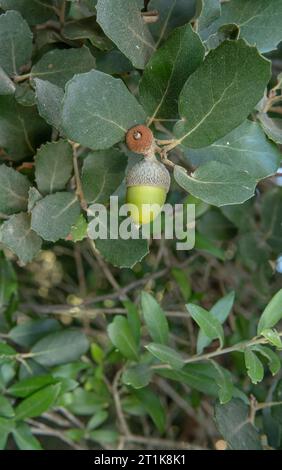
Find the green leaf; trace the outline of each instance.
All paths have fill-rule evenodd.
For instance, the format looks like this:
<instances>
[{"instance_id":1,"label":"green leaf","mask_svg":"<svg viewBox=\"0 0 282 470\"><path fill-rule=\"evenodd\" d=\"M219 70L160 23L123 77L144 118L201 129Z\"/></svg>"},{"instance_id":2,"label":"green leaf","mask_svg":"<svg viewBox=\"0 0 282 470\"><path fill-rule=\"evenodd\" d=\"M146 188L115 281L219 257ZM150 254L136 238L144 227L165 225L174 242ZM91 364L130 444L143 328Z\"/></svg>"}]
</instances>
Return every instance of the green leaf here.
<instances>
[{"instance_id":1,"label":"green leaf","mask_svg":"<svg viewBox=\"0 0 282 470\"><path fill-rule=\"evenodd\" d=\"M87 430L92 430L97 428L107 420L108 416L108 412L104 410L97 411L92 418L88 421L87 426Z\"/></svg>"},{"instance_id":2,"label":"green leaf","mask_svg":"<svg viewBox=\"0 0 282 470\"><path fill-rule=\"evenodd\" d=\"M67 237L71 230L72 225L76 223L80 213L80 206L75 194L67 192L60 192L46 196L37 203L32 211L31 224L32 229L40 235L43 239L54 242L62 238Z\"/></svg>"},{"instance_id":3,"label":"green leaf","mask_svg":"<svg viewBox=\"0 0 282 470\"><path fill-rule=\"evenodd\" d=\"M12 95L15 93L16 87L12 80L9 77L5 72L1 66L0 67L0 95Z\"/></svg>"},{"instance_id":4,"label":"green leaf","mask_svg":"<svg viewBox=\"0 0 282 470\"><path fill-rule=\"evenodd\" d=\"M248 349L245 350L244 355L245 359L245 363L247 370L247 372L252 382L252 383L256 384L262 381L264 376L264 370L263 365L256 355L252 350L248 348Z\"/></svg>"},{"instance_id":5,"label":"green leaf","mask_svg":"<svg viewBox=\"0 0 282 470\"><path fill-rule=\"evenodd\" d=\"M282 404L271 407L271 415L273 419L281 425L282 425ZM282 401L282 380L279 380L277 383L273 392L272 398L274 402L281 403Z\"/></svg>"},{"instance_id":6,"label":"green leaf","mask_svg":"<svg viewBox=\"0 0 282 470\"><path fill-rule=\"evenodd\" d=\"M32 67L31 73L31 77L46 80L59 87L64 88L67 82L76 74L84 73L89 71L95 67L95 60L87 47L83 46L84 47L73 49L55 49L48 52Z\"/></svg>"},{"instance_id":7,"label":"green leaf","mask_svg":"<svg viewBox=\"0 0 282 470\"><path fill-rule=\"evenodd\" d=\"M18 103L24 106L31 107L35 105L35 93L29 82L24 82L21 84L17 84L15 94L15 98Z\"/></svg>"},{"instance_id":8,"label":"green leaf","mask_svg":"<svg viewBox=\"0 0 282 470\"><path fill-rule=\"evenodd\" d=\"M148 242L146 239L142 239L140 234L137 233L140 230L137 228L132 230L133 234L133 237L128 239L118 238L113 238L111 234L110 217L109 211L107 214L107 228L105 225L103 214L100 214L102 218L99 218L99 214L91 220L88 226L88 237L95 240L95 246L102 256L109 262L115 266L122 268L133 268L137 262L141 261L148 253ZM105 238L97 238L98 233L95 232L101 226L105 233ZM93 216L96 210L94 206L90 206L88 210L89 215ZM119 220L122 224L122 219ZM136 232L136 238L134 237Z\"/></svg>"},{"instance_id":9,"label":"green leaf","mask_svg":"<svg viewBox=\"0 0 282 470\"><path fill-rule=\"evenodd\" d=\"M4 418L0 417L0 436L4 435L2 434L6 434L8 435L13 429L15 424L13 419L8 418Z\"/></svg>"},{"instance_id":10,"label":"green leaf","mask_svg":"<svg viewBox=\"0 0 282 470\"><path fill-rule=\"evenodd\" d=\"M47 81L36 78L34 79L35 87L35 97L39 113L42 118L49 124L57 129L60 129L61 122L62 104L64 96L64 91L59 87Z\"/></svg>"},{"instance_id":11,"label":"green leaf","mask_svg":"<svg viewBox=\"0 0 282 470\"><path fill-rule=\"evenodd\" d=\"M141 102L146 110L151 119L158 118L166 119L171 119L178 116L177 102L179 94L187 79L197 68L202 63L204 56L204 48L198 35L193 30L189 24L175 30L166 42L152 57L146 67L140 83L140 94Z\"/></svg>"},{"instance_id":12,"label":"green leaf","mask_svg":"<svg viewBox=\"0 0 282 470\"><path fill-rule=\"evenodd\" d=\"M127 164L127 157L122 152L117 149L110 149L107 150L89 153L83 162L82 175L82 185L85 198L89 203L97 203L106 204L111 196L123 181Z\"/></svg>"},{"instance_id":13,"label":"green leaf","mask_svg":"<svg viewBox=\"0 0 282 470\"><path fill-rule=\"evenodd\" d=\"M231 449L236 450L262 450L258 433L254 426L251 423L249 419L249 407L240 400L238 399L232 399L229 403L224 405L216 404L215 409L215 418L218 429L222 436L227 442Z\"/></svg>"},{"instance_id":14,"label":"green leaf","mask_svg":"<svg viewBox=\"0 0 282 470\"><path fill-rule=\"evenodd\" d=\"M252 347L252 350L258 352L263 356L267 358L269 364L269 368L272 373L272 375L274 375L278 373L281 367L281 364L279 356L273 351L268 347L260 345L256 345Z\"/></svg>"},{"instance_id":15,"label":"green leaf","mask_svg":"<svg viewBox=\"0 0 282 470\"><path fill-rule=\"evenodd\" d=\"M153 40L141 16L136 0L115 0L114 4L111 0L98 0L97 7L97 20L105 33L132 62L135 68L143 69L155 49Z\"/></svg>"},{"instance_id":16,"label":"green leaf","mask_svg":"<svg viewBox=\"0 0 282 470\"><path fill-rule=\"evenodd\" d=\"M119 435L118 434L115 430L109 429L98 429L100 430L95 430L90 432L89 435L89 439L99 443L103 446L104 445L117 443Z\"/></svg>"},{"instance_id":17,"label":"green leaf","mask_svg":"<svg viewBox=\"0 0 282 470\"><path fill-rule=\"evenodd\" d=\"M33 320L26 321L12 328L9 332L8 336L12 341L21 346L28 348L41 338L47 334L56 331L60 329L60 325L58 321L54 319L50 318L45 318L47 319Z\"/></svg>"},{"instance_id":18,"label":"green leaf","mask_svg":"<svg viewBox=\"0 0 282 470\"><path fill-rule=\"evenodd\" d=\"M278 349L282 349L282 342L278 332L274 329L264 329L261 333L261 335L265 337L271 345L275 346Z\"/></svg>"},{"instance_id":19,"label":"green leaf","mask_svg":"<svg viewBox=\"0 0 282 470\"><path fill-rule=\"evenodd\" d=\"M185 362L181 355L178 352L171 348L162 344L152 343L147 345L146 344L146 349L155 357L164 363L169 364L172 369L180 369L185 366Z\"/></svg>"},{"instance_id":20,"label":"green leaf","mask_svg":"<svg viewBox=\"0 0 282 470\"><path fill-rule=\"evenodd\" d=\"M29 191L28 192L28 213L30 213L35 206L38 201L43 197L35 187L30 187Z\"/></svg>"},{"instance_id":21,"label":"green leaf","mask_svg":"<svg viewBox=\"0 0 282 470\"><path fill-rule=\"evenodd\" d=\"M136 343L135 339L131 331L128 321L125 317L119 316L115 316L114 320L108 327L108 334L111 341L114 345L121 353L125 357L129 359L137 361L139 357L138 354L138 347Z\"/></svg>"},{"instance_id":22,"label":"green leaf","mask_svg":"<svg viewBox=\"0 0 282 470\"><path fill-rule=\"evenodd\" d=\"M84 39L88 39L94 46L101 50L105 50L110 49L113 45L111 41L104 34L99 26L96 21L96 16L90 16L92 17L82 18L78 20L68 21L64 26L62 31L64 36L65 37L72 40Z\"/></svg>"},{"instance_id":23,"label":"green leaf","mask_svg":"<svg viewBox=\"0 0 282 470\"><path fill-rule=\"evenodd\" d=\"M178 268L174 268L170 271L177 284L180 289L182 295L185 302L187 302L189 299L191 295L192 291L191 285L187 275L182 269Z\"/></svg>"},{"instance_id":24,"label":"green leaf","mask_svg":"<svg viewBox=\"0 0 282 470\"><path fill-rule=\"evenodd\" d=\"M87 231L88 225L86 220L82 213L79 217L78 219L74 225L72 226L70 234L71 236L71 238L74 242L81 241L85 238L87 237Z\"/></svg>"},{"instance_id":25,"label":"green leaf","mask_svg":"<svg viewBox=\"0 0 282 470\"><path fill-rule=\"evenodd\" d=\"M239 27L241 37L245 38L248 43L254 45L263 53L273 50L282 38L281 26L279 19L282 13L282 4L281 0L268 1L260 0L234 0L231 2L227 2L222 5L222 13L220 18L212 24L208 34L213 34L221 25L232 23L236 23Z\"/></svg>"},{"instance_id":26,"label":"green leaf","mask_svg":"<svg viewBox=\"0 0 282 470\"><path fill-rule=\"evenodd\" d=\"M156 395L148 388L149 387L145 388L134 390L134 393L140 401L151 418L156 426L159 432L163 433L165 429L166 419L165 411L162 405L158 396Z\"/></svg>"},{"instance_id":27,"label":"green leaf","mask_svg":"<svg viewBox=\"0 0 282 470\"><path fill-rule=\"evenodd\" d=\"M105 149L110 147L123 139L128 129L137 124L144 122L145 115L143 110L135 98L128 90L123 82L99 71L92 71L87 73L75 76L67 85L63 104L62 125L65 134L71 139L79 143L92 149Z\"/></svg>"},{"instance_id":28,"label":"green leaf","mask_svg":"<svg viewBox=\"0 0 282 470\"><path fill-rule=\"evenodd\" d=\"M187 80L180 95L179 104L179 112L182 119L175 125L175 133L178 140L188 147L197 148L208 146L231 131L244 121L263 95L266 86L270 77L270 62L264 59L255 48L246 44L242 39L238 41L225 41L216 49L211 51L204 62ZM253 77L255 73L256 79L254 83Z\"/></svg>"},{"instance_id":29,"label":"green leaf","mask_svg":"<svg viewBox=\"0 0 282 470\"><path fill-rule=\"evenodd\" d=\"M30 222L30 218L26 213L21 213L13 216L2 224L0 230L0 241L16 254L21 262L25 264L31 261L39 252L41 248L42 242L41 238L31 229Z\"/></svg>"},{"instance_id":30,"label":"green leaf","mask_svg":"<svg viewBox=\"0 0 282 470\"><path fill-rule=\"evenodd\" d=\"M225 254L224 250L220 248L214 243L210 240L202 235L196 232L195 245L195 249L211 254L215 257L223 261L225 260Z\"/></svg>"},{"instance_id":31,"label":"green leaf","mask_svg":"<svg viewBox=\"0 0 282 470\"><path fill-rule=\"evenodd\" d=\"M18 74L22 66L28 63L31 57L32 49L32 33L27 23L17 11L8 11L7 13L0 15L0 60L1 66L9 76L13 76Z\"/></svg>"},{"instance_id":32,"label":"green leaf","mask_svg":"<svg viewBox=\"0 0 282 470\"><path fill-rule=\"evenodd\" d=\"M9 401L6 397L0 395L0 416L4 418L13 418L14 416L14 411Z\"/></svg>"},{"instance_id":33,"label":"green leaf","mask_svg":"<svg viewBox=\"0 0 282 470\"><path fill-rule=\"evenodd\" d=\"M35 344L31 350L31 351L35 356L36 362L46 367L51 367L56 365L68 363L69 362L78 360L89 348L89 344L85 334L78 330L74 329L69 329L67 330L59 331L46 335Z\"/></svg>"},{"instance_id":34,"label":"green leaf","mask_svg":"<svg viewBox=\"0 0 282 470\"><path fill-rule=\"evenodd\" d=\"M53 6L53 0L46 0L42 1L34 0L0 0L0 8L7 10L15 10L19 11L29 24L34 25L38 23L43 23L49 19L50 17L54 15Z\"/></svg>"},{"instance_id":35,"label":"green leaf","mask_svg":"<svg viewBox=\"0 0 282 470\"><path fill-rule=\"evenodd\" d=\"M217 301L211 309L210 312L222 325L224 323L231 311L234 301L235 293L232 291L222 298ZM201 354L203 352L204 348L208 346L211 342L210 338L204 334L203 330L200 330L198 335L197 342L197 354Z\"/></svg>"},{"instance_id":36,"label":"green leaf","mask_svg":"<svg viewBox=\"0 0 282 470\"><path fill-rule=\"evenodd\" d=\"M40 442L33 436L29 426L25 423L24 422L20 422L12 432L15 441L17 446L20 450L42 450L42 448Z\"/></svg>"},{"instance_id":37,"label":"green leaf","mask_svg":"<svg viewBox=\"0 0 282 470\"><path fill-rule=\"evenodd\" d=\"M268 304L264 310L260 318L257 331L259 336L265 329L271 328L277 324L282 317L282 289L280 289L274 296Z\"/></svg>"},{"instance_id":38,"label":"green leaf","mask_svg":"<svg viewBox=\"0 0 282 470\"><path fill-rule=\"evenodd\" d=\"M27 208L28 195L28 191L30 186L28 179L23 175L17 171L12 168L7 167L4 163L0 167L0 211L5 214L13 214L21 211Z\"/></svg>"},{"instance_id":39,"label":"green leaf","mask_svg":"<svg viewBox=\"0 0 282 470\"><path fill-rule=\"evenodd\" d=\"M14 384L8 389L8 393L14 396L24 398L30 395L48 385L56 383L58 380L53 378L51 375L39 375L41 376L30 377L19 381Z\"/></svg>"},{"instance_id":40,"label":"green leaf","mask_svg":"<svg viewBox=\"0 0 282 470\"><path fill-rule=\"evenodd\" d=\"M72 146L66 141L60 140L56 142L50 142L41 147L38 151L35 157L35 177L38 189L43 194L49 194L64 189L71 176L73 168L72 153Z\"/></svg>"},{"instance_id":41,"label":"green leaf","mask_svg":"<svg viewBox=\"0 0 282 470\"><path fill-rule=\"evenodd\" d=\"M135 389L139 389L145 387L150 383L152 375L152 371L147 364L137 364L137 365L125 370L123 373L122 378L122 382L127 385L131 386Z\"/></svg>"},{"instance_id":42,"label":"green leaf","mask_svg":"<svg viewBox=\"0 0 282 470\"><path fill-rule=\"evenodd\" d=\"M282 203L282 188L276 187L266 193L263 199L262 203L261 214L262 224L262 228L264 232L264 237L263 237L266 242L277 255L280 255L282 251L281 223Z\"/></svg>"},{"instance_id":43,"label":"green leaf","mask_svg":"<svg viewBox=\"0 0 282 470\"><path fill-rule=\"evenodd\" d=\"M139 312L137 307L134 303L129 300L124 300L123 303L124 306L127 311L127 317L130 328L135 338L137 344L139 345L141 332L141 322Z\"/></svg>"},{"instance_id":44,"label":"green leaf","mask_svg":"<svg viewBox=\"0 0 282 470\"><path fill-rule=\"evenodd\" d=\"M13 267L12 263L2 255L0 255L0 277L1 281L0 286L0 312L2 313L8 306L12 298L17 295L18 289L17 277Z\"/></svg>"},{"instance_id":45,"label":"green leaf","mask_svg":"<svg viewBox=\"0 0 282 470\"><path fill-rule=\"evenodd\" d=\"M212 363L217 373L215 376L215 379L219 389L218 393L220 402L222 404L224 404L228 402L232 399L234 390L233 384L231 378L230 373L214 361L212 361Z\"/></svg>"},{"instance_id":46,"label":"green leaf","mask_svg":"<svg viewBox=\"0 0 282 470\"><path fill-rule=\"evenodd\" d=\"M221 324L219 320L209 312L197 305L191 304L187 304L186 307L188 311L191 315L194 320L203 331L205 335L209 337L212 340L218 338L220 342L221 348L224 343L224 332Z\"/></svg>"},{"instance_id":47,"label":"green leaf","mask_svg":"<svg viewBox=\"0 0 282 470\"><path fill-rule=\"evenodd\" d=\"M187 158L193 166L198 166L213 161L230 165L230 173L239 169L247 174L253 179L258 180L274 174L277 170L279 166L281 156L278 147L268 140L258 123L247 120L238 127L222 138L211 145L202 149L190 149L187 152Z\"/></svg>"},{"instance_id":48,"label":"green leaf","mask_svg":"<svg viewBox=\"0 0 282 470\"><path fill-rule=\"evenodd\" d=\"M141 303L144 319L148 329L148 331L154 342L158 343L163 344L167 343L168 339L169 329L168 323L164 312L158 303L153 296L148 293L143 291L141 295Z\"/></svg>"},{"instance_id":49,"label":"green leaf","mask_svg":"<svg viewBox=\"0 0 282 470\"><path fill-rule=\"evenodd\" d=\"M176 165L174 169L174 177L176 181L185 191L190 192L193 196L197 197L205 202L216 206L220 206L232 204L241 204L253 196L256 185L256 180L250 177L246 172L239 170L234 170L228 165L220 163L216 161L212 161L201 166L190 175L187 172L183 167Z\"/></svg>"},{"instance_id":50,"label":"green leaf","mask_svg":"<svg viewBox=\"0 0 282 470\"><path fill-rule=\"evenodd\" d=\"M264 131L268 137L270 139L276 143L281 144L282 144L282 129L281 120L279 119L271 118L265 113L259 113L258 116L259 121Z\"/></svg>"},{"instance_id":51,"label":"green leaf","mask_svg":"<svg viewBox=\"0 0 282 470\"><path fill-rule=\"evenodd\" d=\"M71 395L71 403L68 407L73 413L84 416L91 415L102 409L100 408L107 406L107 397L99 395L93 392L88 392L81 388L77 388Z\"/></svg>"},{"instance_id":52,"label":"green leaf","mask_svg":"<svg viewBox=\"0 0 282 470\"><path fill-rule=\"evenodd\" d=\"M196 0L196 13L197 29L198 33L202 39L206 40L208 35L207 30L210 25L221 15L221 9L220 0Z\"/></svg>"},{"instance_id":53,"label":"green leaf","mask_svg":"<svg viewBox=\"0 0 282 470\"><path fill-rule=\"evenodd\" d=\"M28 107L19 105L12 96L0 96L0 145L13 160L19 160L34 154L36 151L37 146L50 137L50 128L39 116L36 110L36 107Z\"/></svg>"},{"instance_id":54,"label":"green leaf","mask_svg":"<svg viewBox=\"0 0 282 470\"><path fill-rule=\"evenodd\" d=\"M60 383L55 385L50 385L36 392L27 398L22 401L16 408L16 419L19 420L39 416L46 411L53 405L55 401L58 396L60 389Z\"/></svg>"}]
</instances>

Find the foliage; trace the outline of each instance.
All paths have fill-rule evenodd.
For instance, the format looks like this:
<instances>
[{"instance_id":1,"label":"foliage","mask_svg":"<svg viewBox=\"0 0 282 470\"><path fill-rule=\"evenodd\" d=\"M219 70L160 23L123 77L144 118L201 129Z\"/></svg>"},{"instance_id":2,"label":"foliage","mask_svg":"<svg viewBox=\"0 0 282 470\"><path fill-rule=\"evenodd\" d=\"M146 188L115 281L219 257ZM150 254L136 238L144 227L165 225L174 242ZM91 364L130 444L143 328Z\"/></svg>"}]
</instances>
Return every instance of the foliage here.
<instances>
[{"instance_id":1,"label":"foliage","mask_svg":"<svg viewBox=\"0 0 282 470\"><path fill-rule=\"evenodd\" d=\"M282 449L281 321L282 317L282 235L281 142L282 60L281 0L149 0L0 0L0 303L0 449L108 449L146 447L192 449L228 447L235 450ZM124 145L128 129L137 124L148 124L156 138L158 155L171 170L172 182L167 201L195 205L196 217L195 248L178 252L175 240L105 239L93 240L96 220L94 203L108 206L112 195L125 199L125 173L140 158Z\"/></svg>"}]
</instances>

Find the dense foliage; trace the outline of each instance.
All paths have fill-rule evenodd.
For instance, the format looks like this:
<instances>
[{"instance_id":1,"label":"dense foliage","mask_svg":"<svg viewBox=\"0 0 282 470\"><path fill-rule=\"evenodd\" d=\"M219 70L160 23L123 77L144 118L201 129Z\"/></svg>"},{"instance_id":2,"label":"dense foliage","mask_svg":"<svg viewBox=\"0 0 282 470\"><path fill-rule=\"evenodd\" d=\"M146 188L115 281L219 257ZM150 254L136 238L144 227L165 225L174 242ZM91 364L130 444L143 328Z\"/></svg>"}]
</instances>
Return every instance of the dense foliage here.
<instances>
[{"instance_id":1,"label":"dense foliage","mask_svg":"<svg viewBox=\"0 0 282 470\"><path fill-rule=\"evenodd\" d=\"M0 0L0 243L0 449L128 449L132 448L203 449L282 449L282 381L280 373L282 343L279 322L282 318L282 191L281 186L282 98L281 0ZM171 171L172 182L167 201L173 203L196 204L196 246L190 251L177 251L176 240L112 239L92 240L93 202L108 205L111 194L125 200L125 172L140 158L125 146L125 134L133 125L147 123L158 142L159 156Z\"/></svg>"}]
</instances>

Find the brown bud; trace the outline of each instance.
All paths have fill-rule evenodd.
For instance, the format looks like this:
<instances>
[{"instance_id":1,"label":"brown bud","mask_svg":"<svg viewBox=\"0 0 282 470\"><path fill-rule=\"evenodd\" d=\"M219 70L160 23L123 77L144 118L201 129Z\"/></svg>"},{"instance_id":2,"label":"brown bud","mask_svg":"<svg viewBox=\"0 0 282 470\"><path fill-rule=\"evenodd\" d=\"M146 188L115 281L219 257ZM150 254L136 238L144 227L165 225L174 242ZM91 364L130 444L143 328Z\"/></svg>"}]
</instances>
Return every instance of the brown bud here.
<instances>
[{"instance_id":1,"label":"brown bud","mask_svg":"<svg viewBox=\"0 0 282 470\"><path fill-rule=\"evenodd\" d=\"M126 137L126 143L128 148L132 151L136 153L145 154L150 150L154 141L154 137L152 132L149 128L144 125L137 125L128 130Z\"/></svg>"}]
</instances>

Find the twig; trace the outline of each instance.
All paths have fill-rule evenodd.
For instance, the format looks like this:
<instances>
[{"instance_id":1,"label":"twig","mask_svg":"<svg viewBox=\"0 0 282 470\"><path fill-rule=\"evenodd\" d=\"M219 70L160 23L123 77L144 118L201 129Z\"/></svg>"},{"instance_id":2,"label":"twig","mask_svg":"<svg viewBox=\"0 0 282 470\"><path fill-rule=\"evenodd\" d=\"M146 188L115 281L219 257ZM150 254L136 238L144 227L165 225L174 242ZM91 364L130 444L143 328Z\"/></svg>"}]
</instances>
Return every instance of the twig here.
<instances>
[{"instance_id":1,"label":"twig","mask_svg":"<svg viewBox=\"0 0 282 470\"><path fill-rule=\"evenodd\" d=\"M119 421L121 430L124 434L124 439L127 439L131 434L124 416L118 390L120 378L123 371L121 368L116 374L111 388L112 390L114 401L118 419Z\"/></svg>"}]
</instances>

